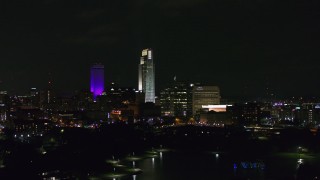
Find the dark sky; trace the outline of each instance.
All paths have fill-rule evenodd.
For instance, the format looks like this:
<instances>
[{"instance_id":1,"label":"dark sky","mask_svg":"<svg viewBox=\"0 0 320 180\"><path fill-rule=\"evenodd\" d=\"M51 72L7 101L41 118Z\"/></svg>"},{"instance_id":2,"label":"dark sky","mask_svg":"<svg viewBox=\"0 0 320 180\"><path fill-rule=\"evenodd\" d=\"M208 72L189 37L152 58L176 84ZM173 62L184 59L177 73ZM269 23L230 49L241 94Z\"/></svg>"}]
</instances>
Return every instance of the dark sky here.
<instances>
[{"instance_id":1,"label":"dark sky","mask_svg":"<svg viewBox=\"0 0 320 180\"><path fill-rule=\"evenodd\" d=\"M167 85L176 74L178 80L200 81L220 86L223 97L240 96L244 95L257 97L265 94L264 90L268 85L279 96L320 96L320 67L318 62L320 58L319 52L320 34L320 3L316 0L292 0L288 1L272 0L112 0L103 0L99 1L89 0L34 0L28 1L0 0L0 77L1 83L0 88L13 92L24 92L33 87L44 88L48 77L48 72L52 74L55 86L58 91L71 91L89 87L89 66L95 62L102 62L105 66L106 82L114 81L123 86L137 86L137 69L141 48L150 47L154 49L156 68L156 83L157 91Z\"/></svg>"}]
</instances>

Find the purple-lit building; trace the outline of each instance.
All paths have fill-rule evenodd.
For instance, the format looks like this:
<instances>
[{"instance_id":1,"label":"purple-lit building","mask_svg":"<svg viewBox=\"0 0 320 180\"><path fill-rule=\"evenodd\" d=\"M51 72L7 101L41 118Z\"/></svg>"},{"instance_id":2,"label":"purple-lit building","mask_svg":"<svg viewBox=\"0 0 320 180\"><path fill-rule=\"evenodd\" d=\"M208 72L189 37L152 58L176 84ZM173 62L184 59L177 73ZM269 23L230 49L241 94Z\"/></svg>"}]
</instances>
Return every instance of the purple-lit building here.
<instances>
[{"instance_id":1,"label":"purple-lit building","mask_svg":"<svg viewBox=\"0 0 320 180\"><path fill-rule=\"evenodd\" d=\"M100 64L93 64L95 65L91 66L91 70L90 85L90 90L93 94L93 99L96 100L97 96L101 95L103 93L104 89L104 66Z\"/></svg>"}]
</instances>

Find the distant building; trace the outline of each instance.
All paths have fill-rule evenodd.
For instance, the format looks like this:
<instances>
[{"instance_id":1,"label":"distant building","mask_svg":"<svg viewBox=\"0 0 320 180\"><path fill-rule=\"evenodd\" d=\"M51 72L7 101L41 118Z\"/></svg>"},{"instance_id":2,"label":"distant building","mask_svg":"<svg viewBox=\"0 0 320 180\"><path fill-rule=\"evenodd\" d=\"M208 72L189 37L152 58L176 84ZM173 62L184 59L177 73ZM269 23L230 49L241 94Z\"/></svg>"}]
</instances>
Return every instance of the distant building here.
<instances>
[{"instance_id":1,"label":"distant building","mask_svg":"<svg viewBox=\"0 0 320 180\"><path fill-rule=\"evenodd\" d=\"M232 106L227 107L227 112L231 113L233 121L240 124L245 125L255 125L260 123L261 117L261 109L259 104L255 103L245 103L243 104L235 104Z\"/></svg>"},{"instance_id":2,"label":"distant building","mask_svg":"<svg viewBox=\"0 0 320 180\"><path fill-rule=\"evenodd\" d=\"M107 86L105 89L105 93L97 99L97 102L100 104L101 110L110 111L110 110L127 108L129 104L130 105L135 104L136 98L136 94L135 89L134 89L130 87L120 87L112 83L113 84Z\"/></svg>"},{"instance_id":3,"label":"distant building","mask_svg":"<svg viewBox=\"0 0 320 180\"><path fill-rule=\"evenodd\" d=\"M7 120L7 116L9 101L9 97L7 93L7 91L0 91L0 121L5 121Z\"/></svg>"},{"instance_id":4,"label":"distant building","mask_svg":"<svg viewBox=\"0 0 320 180\"><path fill-rule=\"evenodd\" d=\"M101 95L103 93L104 89L104 66L100 64L94 64L91 68L90 85L90 90L93 94L93 99L96 100L97 96Z\"/></svg>"},{"instance_id":5,"label":"distant building","mask_svg":"<svg viewBox=\"0 0 320 180\"><path fill-rule=\"evenodd\" d=\"M226 125L232 125L233 123L232 119L231 114L227 112L222 112L210 111L208 112L202 112L200 115L200 123L202 123L212 125L219 127L224 127Z\"/></svg>"},{"instance_id":6,"label":"distant building","mask_svg":"<svg viewBox=\"0 0 320 180\"><path fill-rule=\"evenodd\" d=\"M93 99L92 92L91 92L88 90L80 90L82 91L77 91L74 97L76 106L75 108L78 110L83 111L88 109L90 105L93 101Z\"/></svg>"},{"instance_id":7,"label":"distant building","mask_svg":"<svg viewBox=\"0 0 320 180\"><path fill-rule=\"evenodd\" d=\"M207 110L208 112L210 111L221 112L225 112L227 111L227 107L233 106L231 105L203 105L202 108L203 109Z\"/></svg>"},{"instance_id":8,"label":"distant building","mask_svg":"<svg viewBox=\"0 0 320 180\"><path fill-rule=\"evenodd\" d=\"M43 119L44 116L43 111L40 110L40 109L32 107L33 106L19 106L21 107L17 108L17 112L14 114L17 116L12 116L19 120L32 120Z\"/></svg>"},{"instance_id":9,"label":"distant building","mask_svg":"<svg viewBox=\"0 0 320 180\"><path fill-rule=\"evenodd\" d=\"M47 87L38 92L39 94L39 105L41 109L50 109L50 106L53 102L54 104L55 96L54 85L53 80L51 75L50 73L48 79L47 83ZM35 89L31 89L30 94L30 96L35 95L36 91L38 91ZM32 98L34 99L34 100L38 98L36 97Z\"/></svg>"},{"instance_id":10,"label":"distant building","mask_svg":"<svg viewBox=\"0 0 320 180\"><path fill-rule=\"evenodd\" d=\"M192 95L192 109L193 115L199 114L200 111L203 105L216 105L220 104L220 98L221 100L220 94L220 90L218 86L205 86L195 85L197 86L193 86Z\"/></svg>"},{"instance_id":11,"label":"distant building","mask_svg":"<svg viewBox=\"0 0 320 180\"><path fill-rule=\"evenodd\" d=\"M138 86L138 90L143 92L144 94L145 92L145 102L150 102L155 103L155 74L153 58L153 53L152 49L145 49L142 51L142 55L140 59L140 63L138 69L139 73Z\"/></svg>"},{"instance_id":12,"label":"distant building","mask_svg":"<svg viewBox=\"0 0 320 180\"><path fill-rule=\"evenodd\" d=\"M144 103L139 105L139 113L140 119L144 119L144 121L147 120L147 121L151 120L153 121L157 118L161 116L161 111L160 106L156 106L154 103L148 102L149 103Z\"/></svg>"},{"instance_id":13,"label":"distant building","mask_svg":"<svg viewBox=\"0 0 320 180\"><path fill-rule=\"evenodd\" d=\"M35 88L31 88L30 91L31 105L35 107L40 107L40 92Z\"/></svg>"},{"instance_id":14,"label":"distant building","mask_svg":"<svg viewBox=\"0 0 320 180\"><path fill-rule=\"evenodd\" d=\"M275 109L274 113L279 121L284 122L291 122L295 124L298 124L302 126L314 126L319 124L320 122L320 105L317 103L304 103L300 104L284 104L280 106L275 106L274 109Z\"/></svg>"},{"instance_id":15,"label":"distant building","mask_svg":"<svg viewBox=\"0 0 320 180\"><path fill-rule=\"evenodd\" d=\"M108 102L114 107L120 107L124 105L133 104L135 103L136 99L136 93L134 88L130 87L120 87L114 83L111 83L111 85L107 87L106 88L105 93L106 91L106 95L105 95Z\"/></svg>"},{"instance_id":16,"label":"distant building","mask_svg":"<svg viewBox=\"0 0 320 180\"><path fill-rule=\"evenodd\" d=\"M160 94L160 98L161 112L162 116L166 116L185 117L190 117L192 114L192 88L188 83L178 82L175 81L171 86L162 90Z\"/></svg>"},{"instance_id":17,"label":"distant building","mask_svg":"<svg viewBox=\"0 0 320 180\"><path fill-rule=\"evenodd\" d=\"M0 104L2 104L7 105L9 102L9 94L8 96L7 91L0 91Z\"/></svg>"}]
</instances>

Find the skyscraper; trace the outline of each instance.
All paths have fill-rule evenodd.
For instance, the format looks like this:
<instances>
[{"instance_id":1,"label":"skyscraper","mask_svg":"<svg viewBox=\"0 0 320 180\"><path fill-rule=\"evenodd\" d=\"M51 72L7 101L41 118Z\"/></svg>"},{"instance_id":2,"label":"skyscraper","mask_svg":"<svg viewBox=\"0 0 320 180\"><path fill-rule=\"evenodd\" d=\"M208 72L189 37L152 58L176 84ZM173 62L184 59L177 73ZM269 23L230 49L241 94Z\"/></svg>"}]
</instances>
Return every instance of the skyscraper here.
<instances>
[{"instance_id":1,"label":"skyscraper","mask_svg":"<svg viewBox=\"0 0 320 180\"><path fill-rule=\"evenodd\" d=\"M188 83L173 81L175 82L168 87L164 89L160 92L160 96L161 114L164 116L186 117L190 117L192 114L192 85L191 87Z\"/></svg>"},{"instance_id":2,"label":"skyscraper","mask_svg":"<svg viewBox=\"0 0 320 180\"><path fill-rule=\"evenodd\" d=\"M151 102L155 103L155 72L153 60L153 53L152 49L145 49L142 51L142 55L140 59L139 70L139 75L138 90L144 92L145 94L145 102Z\"/></svg>"},{"instance_id":3,"label":"skyscraper","mask_svg":"<svg viewBox=\"0 0 320 180\"><path fill-rule=\"evenodd\" d=\"M93 99L96 100L97 96L101 95L103 93L104 89L104 66L100 64L93 64L95 65L91 66L91 70L90 85L90 90L93 94Z\"/></svg>"}]
</instances>

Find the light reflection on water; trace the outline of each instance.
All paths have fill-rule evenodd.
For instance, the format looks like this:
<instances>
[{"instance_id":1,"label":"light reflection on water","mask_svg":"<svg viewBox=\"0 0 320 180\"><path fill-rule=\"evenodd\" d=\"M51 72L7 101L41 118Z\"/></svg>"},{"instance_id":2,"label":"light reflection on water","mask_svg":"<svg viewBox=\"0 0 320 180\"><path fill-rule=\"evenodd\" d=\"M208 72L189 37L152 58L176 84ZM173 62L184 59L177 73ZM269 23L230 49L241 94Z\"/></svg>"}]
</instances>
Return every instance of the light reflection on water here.
<instances>
[{"instance_id":1,"label":"light reflection on water","mask_svg":"<svg viewBox=\"0 0 320 180\"><path fill-rule=\"evenodd\" d=\"M193 179L209 180L216 179L287 179L282 177L293 177L297 171L296 166L308 162L304 159L289 159L289 160L274 158L272 160L264 159L254 160L256 159L244 160L234 160L229 154L221 152L212 152L208 153L202 152L196 152L171 151L167 152L157 152L155 156L148 156L148 158L142 158L136 161L126 161L123 168L130 167L142 169L142 173L136 175L126 172L125 176L108 178L118 180L151 180L174 179L182 179L186 180ZM118 172L122 167L110 169L112 172Z\"/></svg>"},{"instance_id":2,"label":"light reflection on water","mask_svg":"<svg viewBox=\"0 0 320 180\"><path fill-rule=\"evenodd\" d=\"M227 165L230 162L226 161L223 161L223 155L217 154L212 155L203 153L194 153L172 152L159 152L159 156L147 159L142 160L137 162L136 166L142 169L143 173L137 175L134 180L150 180L173 179L211 179L225 179L230 177L230 173L232 177L234 177L233 166L232 162L229 169Z\"/></svg>"},{"instance_id":3,"label":"light reflection on water","mask_svg":"<svg viewBox=\"0 0 320 180\"><path fill-rule=\"evenodd\" d=\"M177 152L165 152L156 157L145 159L136 162L136 167L141 168L143 173L139 174L134 177L130 177L130 180L151 180L174 179L185 179L183 180L194 179L208 180L217 179L232 179L236 178L251 179L268 179L267 173L272 174L271 177L276 176L279 170L272 168L271 173L269 168L268 170L267 164L263 161L256 161L252 160L244 161L248 167L247 169L243 168L240 161L236 161L229 157L228 154L218 153L189 153L175 151ZM287 168L286 172L291 176L295 175L296 171L289 171L290 167L284 167L281 171ZM277 161L271 161L271 164L282 163ZM264 168L255 168L257 164ZM297 164L293 164L294 167Z\"/></svg>"}]
</instances>

